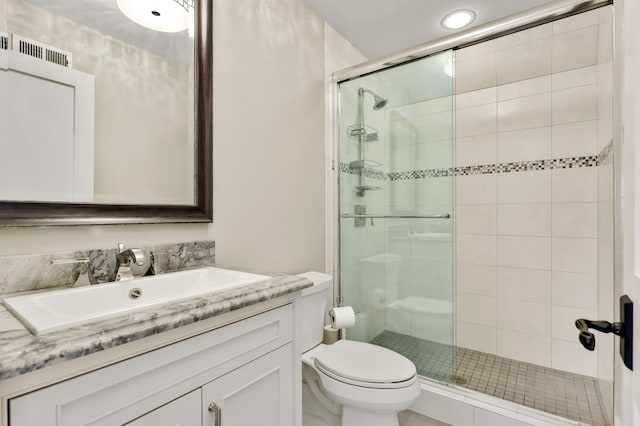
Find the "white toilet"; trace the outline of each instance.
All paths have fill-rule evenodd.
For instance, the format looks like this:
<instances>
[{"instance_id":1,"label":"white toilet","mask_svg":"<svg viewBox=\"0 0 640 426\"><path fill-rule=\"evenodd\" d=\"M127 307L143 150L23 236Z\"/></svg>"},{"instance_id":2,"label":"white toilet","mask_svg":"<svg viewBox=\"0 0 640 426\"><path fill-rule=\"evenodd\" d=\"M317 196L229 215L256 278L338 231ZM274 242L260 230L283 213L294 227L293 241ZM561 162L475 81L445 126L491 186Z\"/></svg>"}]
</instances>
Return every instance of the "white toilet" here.
<instances>
[{"instance_id":1,"label":"white toilet","mask_svg":"<svg viewBox=\"0 0 640 426\"><path fill-rule=\"evenodd\" d=\"M388 349L366 343L345 340L341 340L331 345L322 344L324 326L327 321L327 313L332 304L332 276L315 272L300 274L314 282L313 286L302 291L301 299L296 308L296 333L301 342L303 369L303 376L319 401L335 414L340 415L334 406L341 405L342 426L398 426L398 413L410 407L421 393L415 365L405 357Z\"/></svg>"}]
</instances>

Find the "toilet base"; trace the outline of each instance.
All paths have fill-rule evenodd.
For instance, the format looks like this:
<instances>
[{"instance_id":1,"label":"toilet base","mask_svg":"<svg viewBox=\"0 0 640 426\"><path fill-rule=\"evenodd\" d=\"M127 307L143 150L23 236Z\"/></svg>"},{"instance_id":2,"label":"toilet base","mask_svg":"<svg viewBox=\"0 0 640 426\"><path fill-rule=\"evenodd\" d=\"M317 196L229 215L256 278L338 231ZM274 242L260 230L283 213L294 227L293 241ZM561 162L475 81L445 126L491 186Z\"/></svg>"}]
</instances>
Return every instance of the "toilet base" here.
<instances>
[{"instance_id":1,"label":"toilet base","mask_svg":"<svg viewBox=\"0 0 640 426\"><path fill-rule=\"evenodd\" d=\"M389 412L383 413L376 411L365 410L349 406L343 406L342 422L342 426L399 426L398 416L397 412Z\"/></svg>"}]
</instances>

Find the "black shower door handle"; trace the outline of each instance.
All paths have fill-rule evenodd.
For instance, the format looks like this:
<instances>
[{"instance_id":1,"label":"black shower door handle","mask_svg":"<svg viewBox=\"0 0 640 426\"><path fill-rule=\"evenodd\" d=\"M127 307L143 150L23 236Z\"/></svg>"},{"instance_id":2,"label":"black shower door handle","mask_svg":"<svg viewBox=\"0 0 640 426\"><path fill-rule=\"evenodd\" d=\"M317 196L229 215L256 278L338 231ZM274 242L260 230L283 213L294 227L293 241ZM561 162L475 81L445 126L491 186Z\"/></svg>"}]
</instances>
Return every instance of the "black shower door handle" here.
<instances>
[{"instance_id":1,"label":"black shower door handle","mask_svg":"<svg viewBox=\"0 0 640 426\"><path fill-rule=\"evenodd\" d=\"M633 350L633 303L628 296L625 295L620 298L620 311L621 321L613 323L606 321L599 320L577 319L574 324L579 330L579 341L587 350L594 351L596 344L596 340L594 334L588 330L591 329L606 333L613 333L621 338L620 345L620 353L626 366L632 370Z\"/></svg>"},{"instance_id":2,"label":"black shower door handle","mask_svg":"<svg viewBox=\"0 0 640 426\"><path fill-rule=\"evenodd\" d=\"M586 319L578 319L575 321L575 325L579 330L579 340L585 348L591 351L595 350L595 336L588 329L593 329L605 333L612 333L619 336L624 333L624 324L620 322L615 323L611 323L607 321L594 321Z\"/></svg>"}]
</instances>

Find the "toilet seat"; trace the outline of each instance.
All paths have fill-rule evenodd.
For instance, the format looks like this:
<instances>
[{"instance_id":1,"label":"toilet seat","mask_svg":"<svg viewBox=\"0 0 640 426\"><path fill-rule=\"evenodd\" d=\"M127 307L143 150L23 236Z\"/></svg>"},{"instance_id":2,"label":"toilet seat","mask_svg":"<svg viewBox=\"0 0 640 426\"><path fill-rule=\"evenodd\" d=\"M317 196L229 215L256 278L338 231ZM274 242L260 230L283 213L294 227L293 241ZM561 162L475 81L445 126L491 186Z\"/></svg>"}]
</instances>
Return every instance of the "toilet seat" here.
<instances>
[{"instance_id":1,"label":"toilet seat","mask_svg":"<svg viewBox=\"0 0 640 426\"><path fill-rule=\"evenodd\" d=\"M320 371L330 377L341 382L355 386L380 389L395 389L409 386L416 380L416 369L414 364L404 356L385 348L371 344L356 341L340 340L317 354L314 361L315 367Z\"/></svg>"}]
</instances>

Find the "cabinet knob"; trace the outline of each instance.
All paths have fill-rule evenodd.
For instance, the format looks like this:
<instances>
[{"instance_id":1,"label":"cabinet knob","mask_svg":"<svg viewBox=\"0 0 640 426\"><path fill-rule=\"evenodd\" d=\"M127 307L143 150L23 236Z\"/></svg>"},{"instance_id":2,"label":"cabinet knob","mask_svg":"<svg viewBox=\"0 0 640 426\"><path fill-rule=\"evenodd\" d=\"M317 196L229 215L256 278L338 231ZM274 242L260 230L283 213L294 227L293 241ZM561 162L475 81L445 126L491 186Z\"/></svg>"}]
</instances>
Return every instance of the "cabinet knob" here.
<instances>
[{"instance_id":1,"label":"cabinet knob","mask_svg":"<svg viewBox=\"0 0 640 426\"><path fill-rule=\"evenodd\" d=\"M222 410L215 402L211 402L208 407L208 411L212 413L214 416L215 426L222 426L221 419L221 414Z\"/></svg>"}]
</instances>

